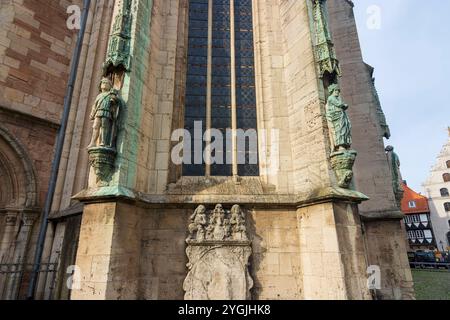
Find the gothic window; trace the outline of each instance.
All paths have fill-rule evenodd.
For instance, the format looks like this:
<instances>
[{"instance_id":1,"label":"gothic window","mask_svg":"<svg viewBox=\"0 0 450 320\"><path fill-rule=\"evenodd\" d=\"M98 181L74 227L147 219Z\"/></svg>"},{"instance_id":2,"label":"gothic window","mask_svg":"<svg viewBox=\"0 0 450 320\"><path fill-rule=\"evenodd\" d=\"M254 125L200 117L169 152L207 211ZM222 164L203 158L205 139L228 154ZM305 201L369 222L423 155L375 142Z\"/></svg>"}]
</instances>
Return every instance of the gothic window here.
<instances>
[{"instance_id":1,"label":"gothic window","mask_svg":"<svg viewBox=\"0 0 450 320\"><path fill-rule=\"evenodd\" d=\"M446 202L448 203L444 203L444 205L445 211L450 212L450 202Z\"/></svg>"},{"instance_id":2,"label":"gothic window","mask_svg":"<svg viewBox=\"0 0 450 320\"><path fill-rule=\"evenodd\" d=\"M450 168L450 160L446 161L446 164L447 168Z\"/></svg>"},{"instance_id":3,"label":"gothic window","mask_svg":"<svg viewBox=\"0 0 450 320\"><path fill-rule=\"evenodd\" d=\"M443 178L444 182L450 182L450 173L445 173L444 175L443 173Z\"/></svg>"},{"instance_id":4,"label":"gothic window","mask_svg":"<svg viewBox=\"0 0 450 320\"><path fill-rule=\"evenodd\" d=\"M442 197L447 197L449 196L449 192L447 188L442 188L441 190L440 188L440 193Z\"/></svg>"},{"instance_id":5,"label":"gothic window","mask_svg":"<svg viewBox=\"0 0 450 320\"><path fill-rule=\"evenodd\" d=\"M188 62L185 107L185 127L191 135L191 143L185 145L185 151L191 149L191 163L183 163L183 176L259 176L259 171L256 128L256 105L252 8L252 0L189 0ZM212 129L210 141L215 144L211 154L213 163L205 162L203 151L209 152L206 148L209 135L205 135L208 129ZM232 139L231 134L232 130L237 130L238 136L244 130L244 139ZM216 132L223 139L222 143L216 144ZM201 159L194 160L201 144ZM195 135L195 126L202 133Z\"/></svg>"}]
</instances>

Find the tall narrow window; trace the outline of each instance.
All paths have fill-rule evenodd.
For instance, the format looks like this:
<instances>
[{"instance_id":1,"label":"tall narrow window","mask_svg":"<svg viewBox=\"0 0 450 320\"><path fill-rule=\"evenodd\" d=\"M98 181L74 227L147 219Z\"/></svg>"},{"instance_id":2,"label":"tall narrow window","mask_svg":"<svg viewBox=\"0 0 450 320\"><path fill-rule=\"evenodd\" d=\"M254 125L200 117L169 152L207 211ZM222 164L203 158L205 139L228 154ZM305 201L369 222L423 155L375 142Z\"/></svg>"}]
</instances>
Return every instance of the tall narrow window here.
<instances>
[{"instance_id":1,"label":"tall narrow window","mask_svg":"<svg viewBox=\"0 0 450 320\"><path fill-rule=\"evenodd\" d=\"M183 168L183 176L259 176L256 109L252 8L252 0L189 0L189 37L187 80L186 84L185 127L191 134L191 143L185 143L185 150L190 146L192 163L186 163L186 156ZM214 143L211 154L213 163L205 162L203 151L208 155L211 150L205 149L208 144L204 140ZM193 132L197 122L197 134ZM216 143L219 136L222 143ZM199 159L199 146L201 146L201 154ZM204 135L206 129L210 134Z\"/></svg>"},{"instance_id":2,"label":"tall narrow window","mask_svg":"<svg viewBox=\"0 0 450 320\"><path fill-rule=\"evenodd\" d=\"M189 153L189 157L184 156L183 174L187 176L200 176L205 174L205 165L202 154L198 154L198 150L204 150L203 134L205 130L206 122L206 108L207 80L208 46L208 0L191 0L189 10L189 31L186 86L185 109L184 127L190 133L191 139L190 143L185 143L183 153ZM195 126L200 126L197 131Z\"/></svg>"},{"instance_id":3,"label":"tall narrow window","mask_svg":"<svg viewBox=\"0 0 450 320\"><path fill-rule=\"evenodd\" d=\"M447 173L443 174L443 181L446 182L450 182L450 173Z\"/></svg>"},{"instance_id":4,"label":"tall narrow window","mask_svg":"<svg viewBox=\"0 0 450 320\"><path fill-rule=\"evenodd\" d=\"M256 142L257 138L251 136L252 132L256 134L257 121L256 114L256 100L255 83L254 60L254 45L253 32L252 9L252 0L233 0L235 3L234 11L235 21L236 74L236 90L237 124L237 128L248 132L249 138L244 140L245 144L239 150L238 159L245 159L245 163L239 160L238 173L241 176L254 176L259 175L259 170L257 149L257 145L250 145L251 141Z\"/></svg>"},{"instance_id":5,"label":"tall narrow window","mask_svg":"<svg viewBox=\"0 0 450 320\"><path fill-rule=\"evenodd\" d=\"M449 195L449 190L446 188L441 188L440 191L441 196L444 197L448 197Z\"/></svg>"}]
</instances>

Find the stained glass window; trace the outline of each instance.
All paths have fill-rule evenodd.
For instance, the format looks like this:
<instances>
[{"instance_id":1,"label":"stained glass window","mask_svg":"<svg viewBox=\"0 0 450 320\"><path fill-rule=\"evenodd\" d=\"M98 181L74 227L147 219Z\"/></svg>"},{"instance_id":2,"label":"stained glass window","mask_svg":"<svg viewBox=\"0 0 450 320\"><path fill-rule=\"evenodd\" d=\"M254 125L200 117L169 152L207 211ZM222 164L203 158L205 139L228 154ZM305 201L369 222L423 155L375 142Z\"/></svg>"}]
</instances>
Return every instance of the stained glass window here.
<instances>
[{"instance_id":1,"label":"stained glass window","mask_svg":"<svg viewBox=\"0 0 450 320\"><path fill-rule=\"evenodd\" d=\"M232 164L226 161L232 159L232 152L231 139L227 139L227 132L232 128L231 45L231 22L230 1L234 1L235 39L234 43L236 58L235 62L236 80L236 117L237 129L256 129L256 104L252 13L252 0L212 0L212 38L210 39L212 48L211 63L211 100L207 101L208 67L208 0L190 0L189 17L189 38L187 78L186 86L185 127L191 134L192 140L194 137L194 121L202 121L202 132L206 131L206 119L208 101L211 105L211 128L220 130L223 137L223 150L215 152L212 156L220 160L220 163L212 164L210 168L211 176L229 176L233 174ZM245 164L239 164L237 174L241 176L255 176L259 175L257 147L250 151L250 145L247 141L244 149L238 151L238 157L247 159ZM205 176L205 163L200 164L183 164L183 176ZM192 155L190 159L194 160L194 139L192 141Z\"/></svg>"}]
</instances>

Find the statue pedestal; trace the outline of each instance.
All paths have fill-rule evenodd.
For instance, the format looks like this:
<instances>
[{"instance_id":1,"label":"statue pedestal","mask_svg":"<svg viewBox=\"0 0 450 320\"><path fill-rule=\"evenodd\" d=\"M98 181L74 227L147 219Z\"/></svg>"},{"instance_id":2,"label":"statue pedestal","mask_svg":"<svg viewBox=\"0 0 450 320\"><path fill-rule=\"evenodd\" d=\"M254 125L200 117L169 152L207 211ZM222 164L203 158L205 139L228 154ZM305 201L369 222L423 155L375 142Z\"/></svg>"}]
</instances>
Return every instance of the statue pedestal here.
<instances>
[{"instance_id":1,"label":"statue pedestal","mask_svg":"<svg viewBox=\"0 0 450 320\"><path fill-rule=\"evenodd\" d=\"M356 159L357 153L355 150L344 150L331 153L330 157L331 159L331 165L336 174L338 179L338 183L339 187L344 188L349 188L353 177L353 166Z\"/></svg>"},{"instance_id":2,"label":"statue pedestal","mask_svg":"<svg viewBox=\"0 0 450 320\"><path fill-rule=\"evenodd\" d=\"M117 153L115 149L107 147L93 147L88 149L89 156L89 160L90 164L94 170L95 174L97 178L96 182L98 187L106 186L109 184L113 172L115 167L115 161Z\"/></svg>"}]
</instances>

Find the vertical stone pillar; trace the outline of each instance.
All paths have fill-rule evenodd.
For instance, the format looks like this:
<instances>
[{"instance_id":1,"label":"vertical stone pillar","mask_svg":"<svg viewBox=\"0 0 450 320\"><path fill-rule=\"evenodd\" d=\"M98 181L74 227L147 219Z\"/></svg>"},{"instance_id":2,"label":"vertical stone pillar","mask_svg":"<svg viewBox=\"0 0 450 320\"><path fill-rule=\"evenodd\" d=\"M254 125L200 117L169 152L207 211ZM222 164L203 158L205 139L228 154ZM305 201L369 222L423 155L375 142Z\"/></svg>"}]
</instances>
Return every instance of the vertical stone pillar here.
<instances>
[{"instance_id":1,"label":"vertical stone pillar","mask_svg":"<svg viewBox=\"0 0 450 320\"><path fill-rule=\"evenodd\" d=\"M329 299L333 300L362 299L371 299L366 283L367 279L365 275L367 266L365 258L363 239L358 211L356 204L341 202L329 202L299 208L297 212L299 225L301 261L303 273L304 299Z\"/></svg>"},{"instance_id":2,"label":"vertical stone pillar","mask_svg":"<svg viewBox=\"0 0 450 320\"><path fill-rule=\"evenodd\" d=\"M14 222L14 227L9 231L13 231L9 235L11 241L7 256L9 260L8 262L16 265L9 270L17 272L12 273L7 277L4 289L4 299L11 300L17 299L20 288L21 282L26 271L25 267L27 251L32 233L33 227L38 217L38 213L33 211L29 211L25 209L22 213L18 233L16 228L18 219L17 212L11 216L11 227Z\"/></svg>"},{"instance_id":3,"label":"vertical stone pillar","mask_svg":"<svg viewBox=\"0 0 450 320\"><path fill-rule=\"evenodd\" d=\"M9 263L9 257L8 253L10 252L11 245L13 244L14 238L17 231L17 224L19 211L15 210L7 210L5 214L5 224L0 244L0 263Z\"/></svg>"},{"instance_id":4,"label":"vertical stone pillar","mask_svg":"<svg viewBox=\"0 0 450 320\"><path fill-rule=\"evenodd\" d=\"M137 207L119 202L107 202L85 205L80 232L80 238L76 261L76 270L74 278L71 300L107 300L138 299L140 240L140 232L139 225L140 217Z\"/></svg>"}]
</instances>

